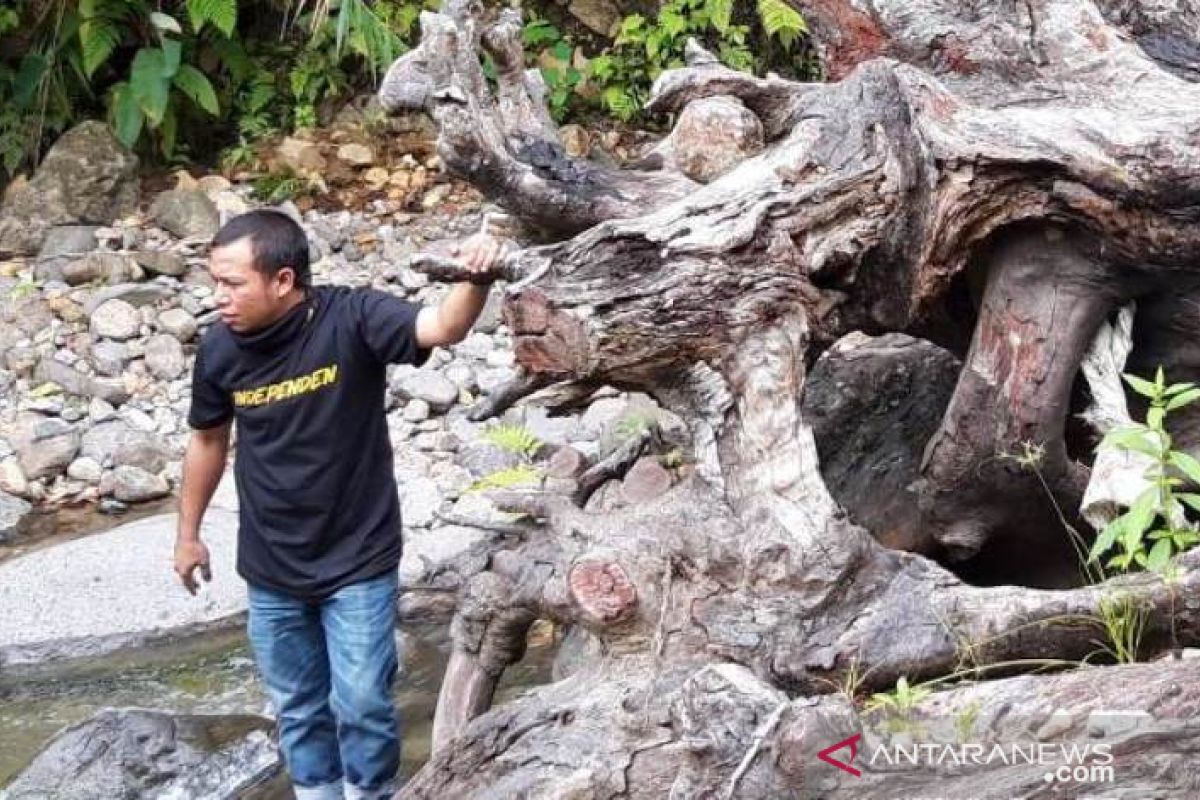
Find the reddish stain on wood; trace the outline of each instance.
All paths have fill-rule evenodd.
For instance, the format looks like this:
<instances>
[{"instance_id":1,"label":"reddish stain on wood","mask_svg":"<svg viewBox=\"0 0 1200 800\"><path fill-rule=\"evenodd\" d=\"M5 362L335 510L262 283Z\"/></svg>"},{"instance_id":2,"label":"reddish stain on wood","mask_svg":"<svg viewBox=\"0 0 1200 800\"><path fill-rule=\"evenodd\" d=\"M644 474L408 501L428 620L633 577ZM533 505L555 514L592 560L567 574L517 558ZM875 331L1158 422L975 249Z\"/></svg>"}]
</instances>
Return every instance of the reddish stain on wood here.
<instances>
[{"instance_id":1,"label":"reddish stain on wood","mask_svg":"<svg viewBox=\"0 0 1200 800\"><path fill-rule=\"evenodd\" d=\"M509 298L505 303L502 311L505 322L516 335L539 334L545 332L549 325L551 314L549 299L541 290L534 288L523 290L519 295Z\"/></svg>"},{"instance_id":2,"label":"reddish stain on wood","mask_svg":"<svg viewBox=\"0 0 1200 800\"><path fill-rule=\"evenodd\" d=\"M835 81L843 78L861 63L884 54L890 40L878 22L865 12L854 8L844 0L813 0L806 4L810 15L820 19L829 32L825 65L830 79Z\"/></svg>"},{"instance_id":3,"label":"reddish stain on wood","mask_svg":"<svg viewBox=\"0 0 1200 800\"><path fill-rule=\"evenodd\" d=\"M568 583L572 598L584 612L598 622L612 623L631 616L637 605L637 590L621 565L608 561L594 560L577 563L568 574Z\"/></svg>"},{"instance_id":4,"label":"reddish stain on wood","mask_svg":"<svg viewBox=\"0 0 1200 800\"><path fill-rule=\"evenodd\" d=\"M979 66L969 55L968 47L961 41L953 36L945 39L940 50L943 62L948 69L956 73L968 75L979 72Z\"/></svg>"}]
</instances>

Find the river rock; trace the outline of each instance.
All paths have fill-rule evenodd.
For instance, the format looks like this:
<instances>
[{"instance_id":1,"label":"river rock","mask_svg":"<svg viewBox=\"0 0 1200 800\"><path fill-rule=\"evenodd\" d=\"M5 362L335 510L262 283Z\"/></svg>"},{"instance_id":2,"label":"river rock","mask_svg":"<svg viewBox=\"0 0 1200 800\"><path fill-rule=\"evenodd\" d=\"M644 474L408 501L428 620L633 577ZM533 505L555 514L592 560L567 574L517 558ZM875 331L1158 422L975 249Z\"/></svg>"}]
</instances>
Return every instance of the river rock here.
<instances>
[{"instance_id":1,"label":"river rock","mask_svg":"<svg viewBox=\"0 0 1200 800\"><path fill-rule=\"evenodd\" d=\"M160 438L153 433L135 428L122 420L113 420L95 425L83 435L80 450L80 455L94 460L105 467L134 466L151 473L157 473L163 470L170 456L170 452Z\"/></svg>"},{"instance_id":2,"label":"river rock","mask_svg":"<svg viewBox=\"0 0 1200 800\"><path fill-rule=\"evenodd\" d=\"M135 257L137 264L146 270L155 274L181 278L187 271L187 265L185 259L179 254L169 251L155 251L149 250L136 252Z\"/></svg>"},{"instance_id":3,"label":"river rock","mask_svg":"<svg viewBox=\"0 0 1200 800\"><path fill-rule=\"evenodd\" d=\"M67 470L67 474L70 478L88 483L94 484L100 481L102 474L102 469L100 464L93 459L85 457L81 457L75 459L69 466Z\"/></svg>"},{"instance_id":4,"label":"river rock","mask_svg":"<svg viewBox=\"0 0 1200 800\"><path fill-rule=\"evenodd\" d=\"M122 382L102 379L95 379L53 358L42 358L35 369L34 378L37 383L54 383L68 393L89 398L100 398L113 405L119 405L127 401L129 396Z\"/></svg>"},{"instance_id":5,"label":"river rock","mask_svg":"<svg viewBox=\"0 0 1200 800\"><path fill-rule=\"evenodd\" d=\"M138 798L232 798L241 796L243 790L279 769L279 755L270 735L272 721L254 715L194 715L135 709L105 709L86 721L61 731L3 793L7 800L134 800Z\"/></svg>"},{"instance_id":6,"label":"river rock","mask_svg":"<svg viewBox=\"0 0 1200 800\"><path fill-rule=\"evenodd\" d=\"M0 489L0 544L9 541L21 532L27 518L32 511L32 506L27 502Z\"/></svg>"},{"instance_id":7,"label":"river rock","mask_svg":"<svg viewBox=\"0 0 1200 800\"><path fill-rule=\"evenodd\" d=\"M91 316L91 331L94 336L121 341L130 339L138 335L141 323L141 316L134 307L123 300L113 299L101 304Z\"/></svg>"},{"instance_id":8,"label":"river rock","mask_svg":"<svg viewBox=\"0 0 1200 800\"><path fill-rule=\"evenodd\" d=\"M76 428L63 420L32 413L22 413L15 423L9 439L17 455L23 474L30 480L53 477L62 473L75 457L80 445L80 436Z\"/></svg>"},{"instance_id":9,"label":"river rock","mask_svg":"<svg viewBox=\"0 0 1200 800\"><path fill-rule=\"evenodd\" d=\"M128 280L134 275L134 264L131 258L118 253L102 252L94 252L65 264L62 269L63 280L72 286L95 282L103 282L117 284Z\"/></svg>"},{"instance_id":10,"label":"river rock","mask_svg":"<svg viewBox=\"0 0 1200 800\"><path fill-rule=\"evenodd\" d=\"M737 98L730 96L712 96L698 99L687 104L682 111L670 137L674 150L676 163L684 174L701 183L710 182L763 149L764 135L761 120Z\"/></svg>"},{"instance_id":11,"label":"river rock","mask_svg":"<svg viewBox=\"0 0 1200 800\"><path fill-rule=\"evenodd\" d=\"M434 413L443 413L449 409L459 397L459 391L456 385L439 373L431 369L406 370L399 368L392 383L392 388L396 395L404 400L419 399L427 403Z\"/></svg>"},{"instance_id":12,"label":"river rock","mask_svg":"<svg viewBox=\"0 0 1200 800\"><path fill-rule=\"evenodd\" d=\"M32 178L27 182L10 186L0 207L0 250L28 254L36 253L43 243L49 228L56 225L87 224L108 224L135 211L138 198L137 158L118 141L107 124L99 120L90 120L73 128L61 136L50 149Z\"/></svg>"},{"instance_id":13,"label":"river rock","mask_svg":"<svg viewBox=\"0 0 1200 800\"><path fill-rule=\"evenodd\" d=\"M361 167L370 166L375 163L375 155L373 151L369 146L357 143L348 143L339 147L337 151L337 158L342 161L353 166L357 166Z\"/></svg>"},{"instance_id":14,"label":"river rock","mask_svg":"<svg viewBox=\"0 0 1200 800\"><path fill-rule=\"evenodd\" d=\"M460 448L455 459L458 464L468 470L474 478L481 478L500 471L518 466L524 461L521 456L497 446L489 442L480 441L471 443Z\"/></svg>"},{"instance_id":15,"label":"river rock","mask_svg":"<svg viewBox=\"0 0 1200 800\"><path fill-rule=\"evenodd\" d=\"M120 501L130 503L144 502L167 496L170 492L170 485L165 478L134 466L118 466L113 472L112 495Z\"/></svg>"},{"instance_id":16,"label":"river rock","mask_svg":"<svg viewBox=\"0 0 1200 800\"><path fill-rule=\"evenodd\" d=\"M38 260L44 260L64 256L76 256L93 251L99 246L96 234L98 226L82 225L60 225L48 229L43 243L38 253Z\"/></svg>"},{"instance_id":17,"label":"river rock","mask_svg":"<svg viewBox=\"0 0 1200 800\"><path fill-rule=\"evenodd\" d=\"M311 172L319 173L325 169L326 163L318 144L294 137L287 137L276 148L275 155L281 162L293 171L298 173Z\"/></svg>"},{"instance_id":18,"label":"river rock","mask_svg":"<svg viewBox=\"0 0 1200 800\"><path fill-rule=\"evenodd\" d=\"M94 292L85 305L85 312L92 314L107 301L117 299L135 307L139 307L157 304L162 301L175 299L175 291L171 288L156 282L150 283L126 283L102 288Z\"/></svg>"},{"instance_id":19,"label":"river rock","mask_svg":"<svg viewBox=\"0 0 1200 800\"><path fill-rule=\"evenodd\" d=\"M145 355L146 366L150 373L161 380L168 381L175 379L184 371L186 364L183 349L178 338L170 335L161 334L150 337L146 344Z\"/></svg>"},{"instance_id":20,"label":"river rock","mask_svg":"<svg viewBox=\"0 0 1200 800\"><path fill-rule=\"evenodd\" d=\"M178 188L165 191L158 195L151 206L150 213L157 225L180 238L190 238L209 240L216 234L220 223L219 215L216 207L205 192L199 189Z\"/></svg>"},{"instance_id":21,"label":"river rock","mask_svg":"<svg viewBox=\"0 0 1200 800\"><path fill-rule=\"evenodd\" d=\"M131 356L128 347L125 343L105 339L99 341L92 345L90 355L91 362L95 370L102 375L113 377L122 375Z\"/></svg>"},{"instance_id":22,"label":"river rock","mask_svg":"<svg viewBox=\"0 0 1200 800\"><path fill-rule=\"evenodd\" d=\"M186 311L181 308L173 308L165 311L158 316L157 321L159 328L174 337L181 342L187 342L194 338L198 330L198 325L196 319Z\"/></svg>"}]
</instances>

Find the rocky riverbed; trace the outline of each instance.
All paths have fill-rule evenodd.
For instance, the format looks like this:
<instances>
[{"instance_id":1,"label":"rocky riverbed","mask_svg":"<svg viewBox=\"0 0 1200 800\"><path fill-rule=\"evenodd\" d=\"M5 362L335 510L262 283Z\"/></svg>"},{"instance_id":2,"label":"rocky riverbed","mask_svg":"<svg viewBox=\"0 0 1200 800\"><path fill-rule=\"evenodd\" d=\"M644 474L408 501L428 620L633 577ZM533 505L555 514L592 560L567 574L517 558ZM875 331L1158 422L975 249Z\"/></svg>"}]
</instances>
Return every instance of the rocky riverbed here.
<instances>
[{"instance_id":1,"label":"rocky riverbed","mask_svg":"<svg viewBox=\"0 0 1200 800\"><path fill-rule=\"evenodd\" d=\"M79 712L47 719L83 725L64 734L12 787L20 798L49 790L52 775L83 775L94 786L125 786L103 759L93 764L78 741L111 741L114 752L141 752L146 741L162 744L149 769L162 796L226 796L229 764L239 764L241 779L272 761L254 717L233 722L168 716L176 712L266 713L264 706L172 702L170 694L131 697L61 678L61 673L119 659L128 671L141 654L183 638L239 636L246 594L233 569L237 498L228 475L206 520L206 537L213 551L215 580L195 599L185 594L169 569L175 518L171 512L187 438L190 370L199 339L215 319L212 284L204 265L207 242L225 219L259 205L248 186L217 177L178 176L175 187L147 194L132 160L100 125L84 125L62 138L30 181L11 185L0 210L0 608L0 694L13 710L41 692L53 695L64 685L124 705L150 705L153 711L103 713L87 722ZM482 490L491 485L567 480L651 427L664 432L628 476L607 482L590 499L592 509L612 508L660 493L681 475L682 423L646 397L605 389L562 417L535 403L521 404L494 421L472 422L467 410L514 375L512 339L500 316L501 285L474 330L463 343L436 351L424 368L395 367L389 376L388 413L403 513L405 544L398 615L403 624L441 624L452 612L461 582L486 565L495 533L473 524L502 521ZM326 157L355 159L363 181L371 170L384 170L393 189L355 210L322 211L287 202L277 206L300 221L310 238L316 282L379 288L415 302L435 303L447 289L404 267L406 256L476 232L487 210L471 188L442 177L435 158L368 165L362 152L338 146ZM94 510L85 527L103 531L69 539L47 524L55 509ZM432 704L441 673L415 688ZM43 725L22 751L26 760L49 733ZM196 741L220 742L214 724L233 750L197 748ZM10 716L1 723L7 740L25 724ZM200 769L201 795L179 775ZM290 144L289 158L311 157Z\"/></svg>"},{"instance_id":2,"label":"rocky riverbed","mask_svg":"<svg viewBox=\"0 0 1200 800\"><path fill-rule=\"evenodd\" d=\"M34 509L84 504L115 514L133 505L169 498L178 485L187 435L190 370L199 337L215 319L212 284L205 268L206 244L223 220L257 205L249 188L212 175L197 180L181 174L176 187L139 200L135 164L102 126L84 125L62 137L29 183L10 187L0 219L0 246L11 253L0 265L0 543L21 543ZM511 336L500 318L500 285L471 335L461 344L437 351L425 368L396 367L391 373L388 403L407 541L403 578L407 587L429 589L428 599L444 611L463 573L455 558L487 537L483 530L445 524L444 518L491 519L488 501L469 490L493 473L520 467L537 477L556 448L573 447L586 463L614 447L622 432L649 418L682 428L648 399L607 392L569 416L553 417L536 404L509 410L501 421L469 422L466 412L477 400L514 376ZM408 255L478 231L484 210L473 190L439 175L435 156L418 165L408 156L389 175L404 171L424 188L412 211L396 211L396 203L380 198L363 211L303 212L289 201L279 206L299 220L310 237L316 282L380 288L415 302L434 304L447 289L402 266ZM537 443L524 450L489 440L489 431L501 424ZM616 486L598 493L596 503L621 503ZM132 554L120 548L107 556L114 563ZM665 477L647 464L652 485ZM171 520L163 519L144 530L170 528ZM320 157L289 149L291 159ZM343 145L335 153L362 160ZM110 219L104 224L88 224L98 213ZM0 631L0 649L15 642ZM38 206L29 198L31 190L44 199Z\"/></svg>"}]
</instances>

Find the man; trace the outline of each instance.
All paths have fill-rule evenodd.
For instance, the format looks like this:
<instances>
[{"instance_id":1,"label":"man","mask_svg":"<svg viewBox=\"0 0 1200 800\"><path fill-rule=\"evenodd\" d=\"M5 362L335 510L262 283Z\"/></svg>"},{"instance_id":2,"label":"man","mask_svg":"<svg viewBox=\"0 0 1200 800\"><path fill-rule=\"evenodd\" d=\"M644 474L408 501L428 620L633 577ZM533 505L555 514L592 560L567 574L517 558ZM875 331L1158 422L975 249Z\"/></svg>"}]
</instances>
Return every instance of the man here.
<instances>
[{"instance_id":1,"label":"man","mask_svg":"<svg viewBox=\"0 0 1200 800\"><path fill-rule=\"evenodd\" d=\"M282 753L300 800L389 797L400 760L399 725L389 693L397 670L394 627L401 521L384 405L386 364L423 364L432 348L462 341L483 308L489 287L466 282L454 286L440 305L422 308L379 291L310 285L308 242L301 227L285 214L260 209L234 218L216 234L209 261L220 319L204 336L195 360L189 422L193 430L185 456L174 569L189 592L197 592L196 572L211 581L209 554L199 536L202 516L223 473L234 419L239 429L235 474L240 506L237 570L249 585L249 637L260 674L276 709ZM500 242L481 233L467 240L458 252L460 263L486 280L500 255Z\"/></svg>"}]
</instances>

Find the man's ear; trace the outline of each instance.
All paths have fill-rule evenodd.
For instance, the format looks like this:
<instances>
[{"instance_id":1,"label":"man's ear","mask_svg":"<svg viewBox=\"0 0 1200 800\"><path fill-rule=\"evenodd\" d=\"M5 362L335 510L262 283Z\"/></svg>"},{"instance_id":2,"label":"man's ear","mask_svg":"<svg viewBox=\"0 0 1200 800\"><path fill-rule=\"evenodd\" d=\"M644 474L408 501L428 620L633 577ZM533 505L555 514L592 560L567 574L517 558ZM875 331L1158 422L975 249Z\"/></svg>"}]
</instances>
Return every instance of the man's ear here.
<instances>
[{"instance_id":1,"label":"man's ear","mask_svg":"<svg viewBox=\"0 0 1200 800\"><path fill-rule=\"evenodd\" d=\"M292 290L296 284L296 277L295 270L290 267L281 267L276 273L274 281L278 297L282 297Z\"/></svg>"}]
</instances>

